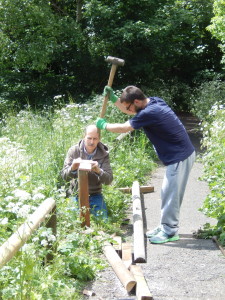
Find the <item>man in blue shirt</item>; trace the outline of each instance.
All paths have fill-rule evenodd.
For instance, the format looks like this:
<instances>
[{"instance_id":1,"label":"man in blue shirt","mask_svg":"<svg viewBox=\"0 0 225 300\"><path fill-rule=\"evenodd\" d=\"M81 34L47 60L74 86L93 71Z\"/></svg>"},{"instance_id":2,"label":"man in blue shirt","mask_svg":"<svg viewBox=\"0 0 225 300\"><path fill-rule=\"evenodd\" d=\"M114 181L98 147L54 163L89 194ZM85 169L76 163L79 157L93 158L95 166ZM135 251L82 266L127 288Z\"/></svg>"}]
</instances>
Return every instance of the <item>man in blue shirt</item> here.
<instances>
[{"instance_id":1,"label":"man in blue shirt","mask_svg":"<svg viewBox=\"0 0 225 300\"><path fill-rule=\"evenodd\" d=\"M110 87L106 86L104 90L104 94L109 93L109 99L124 113L135 116L123 124L118 123L114 124L107 123L105 119L101 118L97 119L96 126L100 129L105 129L111 132L119 133L123 133L142 128L154 147L159 158L166 167L166 171L162 185L161 196L162 203L161 206L161 218L160 225L152 231L146 233L151 243L156 243L158 244L178 240L179 217L180 209L189 174L195 159L195 150L183 125L171 108L166 104L164 100L157 97L146 97L144 93L138 88L134 86L129 86L124 89L120 98L118 98Z\"/></svg>"}]
</instances>

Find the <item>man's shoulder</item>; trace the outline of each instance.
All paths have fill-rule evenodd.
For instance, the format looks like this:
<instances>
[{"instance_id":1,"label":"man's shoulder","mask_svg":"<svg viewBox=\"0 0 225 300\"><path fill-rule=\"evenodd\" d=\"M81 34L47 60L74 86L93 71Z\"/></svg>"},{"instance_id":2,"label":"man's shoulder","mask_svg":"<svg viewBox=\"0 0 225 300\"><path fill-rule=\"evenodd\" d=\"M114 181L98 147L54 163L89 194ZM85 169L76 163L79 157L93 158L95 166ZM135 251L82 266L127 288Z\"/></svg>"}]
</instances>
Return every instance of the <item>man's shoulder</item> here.
<instances>
[{"instance_id":1,"label":"man's shoulder","mask_svg":"<svg viewBox=\"0 0 225 300\"><path fill-rule=\"evenodd\" d=\"M79 151L81 148L82 140L79 141L79 142L73 145L69 148L69 151Z\"/></svg>"},{"instance_id":2,"label":"man's shoulder","mask_svg":"<svg viewBox=\"0 0 225 300\"><path fill-rule=\"evenodd\" d=\"M98 147L99 150L103 153L108 155L109 151L109 150L108 146L104 144L101 142L99 142L97 147Z\"/></svg>"},{"instance_id":3,"label":"man's shoulder","mask_svg":"<svg viewBox=\"0 0 225 300\"><path fill-rule=\"evenodd\" d=\"M104 150L107 151L108 151L108 146L105 144L101 142L99 142L98 145L99 148Z\"/></svg>"}]
</instances>

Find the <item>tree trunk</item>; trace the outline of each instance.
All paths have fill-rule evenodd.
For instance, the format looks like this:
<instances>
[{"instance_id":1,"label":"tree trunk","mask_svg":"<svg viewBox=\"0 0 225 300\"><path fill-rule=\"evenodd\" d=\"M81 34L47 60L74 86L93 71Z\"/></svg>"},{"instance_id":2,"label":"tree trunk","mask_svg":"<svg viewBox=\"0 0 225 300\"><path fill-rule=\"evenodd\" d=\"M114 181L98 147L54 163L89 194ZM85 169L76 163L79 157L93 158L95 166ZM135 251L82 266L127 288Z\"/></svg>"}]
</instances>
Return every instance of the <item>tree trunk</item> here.
<instances>
[{"instance_id":1,"label":"tree trunk","mask_svg":"<svg viewBox=\"0 0 225 300\"><path fill-rule=\"evenodd\" d=\"M77 7L76 20L78 24L81 20L82 18L82 10L83 0L77 0Z\"/></svg>"}]
</instances>

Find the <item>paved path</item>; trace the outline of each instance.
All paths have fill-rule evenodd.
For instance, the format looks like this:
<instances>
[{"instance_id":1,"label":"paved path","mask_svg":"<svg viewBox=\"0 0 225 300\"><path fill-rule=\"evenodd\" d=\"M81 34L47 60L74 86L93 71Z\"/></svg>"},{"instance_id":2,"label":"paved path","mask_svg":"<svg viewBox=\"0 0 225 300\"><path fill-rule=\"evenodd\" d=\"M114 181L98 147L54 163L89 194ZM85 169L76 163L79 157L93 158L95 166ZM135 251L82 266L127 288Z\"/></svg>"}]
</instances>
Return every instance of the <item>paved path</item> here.
<instances>
[{"instance_id":1,"label":"paved path","mask_svg":"<svg viewBox=\"0 0 225 300\"><path fill-rule=\"evenodd\" d=\"M202 300L225 300L225 258L212 240L195 239L192 234L209 221L215 222L208 219L198 210L207 194L208 189L206 183L198 180L202 173L202 165L197 161L192 170L186 191L181 211L180 220L180 241L158 245L154 245L146 241L147 251L147 263L142 265L147 282L155 300L187 300L185 299ZM164 167L159 167L153 176L151 182L155 189L155 193L145 195L144 200L146 209L145 211L148 230L156 227L160 218L160 190L164 172Z\"/></svg>"},{"instance_id":2,"label":"paved path","mask_svg":"<svg viewBox=\"0 0 225 300\"><path fill-rule=\"evenodd\" d=\"M158 245L154 245L146 241L147 255L147 263L142 265L147 282L155 300L201 300L225 300L225 258L214 242L210 240L197 239L193 238L193 234L207 222L215 225L215 220L207 218L198 210L201 206L208 192L208 188L207 183L198 179L203 173L203 165L197 160L194 165L190 175L181 209L180 220L180 227L179 231L180 237L180 241ZM144 195L145 213L147 225L147 229L151 229L157 226L160 219L160 191L165 169L161 164L151 178L151 183L155 189L155 193ZM201 154L199 133L195 130L196 126L196 119L185 116L183 122L197 150L197 157L199 158Z\"/></svg>"}]
</instances>

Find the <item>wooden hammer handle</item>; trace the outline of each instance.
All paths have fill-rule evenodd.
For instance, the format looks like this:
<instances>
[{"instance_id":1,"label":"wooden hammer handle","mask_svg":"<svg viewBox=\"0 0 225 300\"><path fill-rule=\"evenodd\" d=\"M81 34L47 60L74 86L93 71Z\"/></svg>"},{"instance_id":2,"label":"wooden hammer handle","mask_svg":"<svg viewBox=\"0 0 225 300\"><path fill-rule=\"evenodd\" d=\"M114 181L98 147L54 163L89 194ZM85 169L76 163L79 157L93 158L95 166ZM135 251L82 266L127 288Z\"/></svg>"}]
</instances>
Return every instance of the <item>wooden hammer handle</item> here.
<instances>
[{"instance_id":1,"label":"wooden hammer handle","mask_svg":"<svg viewBox=\"0 0 225 300\"><path fill-rule=\"evenodd\" d=\"M112 87L114 77L116 72L117 66L116 64L112 64L112 65L108 81L108 84L107 85L111 87ZM108 96L107 94L104 98L102 108L100 115L100 118L104 118L106 110L108 100Z\"/></svg>"}]
</instances>

